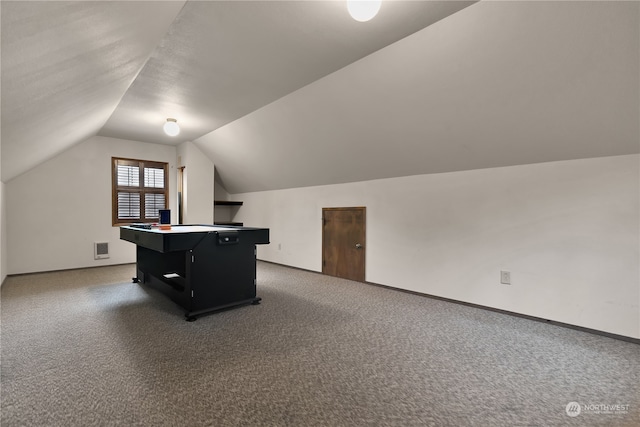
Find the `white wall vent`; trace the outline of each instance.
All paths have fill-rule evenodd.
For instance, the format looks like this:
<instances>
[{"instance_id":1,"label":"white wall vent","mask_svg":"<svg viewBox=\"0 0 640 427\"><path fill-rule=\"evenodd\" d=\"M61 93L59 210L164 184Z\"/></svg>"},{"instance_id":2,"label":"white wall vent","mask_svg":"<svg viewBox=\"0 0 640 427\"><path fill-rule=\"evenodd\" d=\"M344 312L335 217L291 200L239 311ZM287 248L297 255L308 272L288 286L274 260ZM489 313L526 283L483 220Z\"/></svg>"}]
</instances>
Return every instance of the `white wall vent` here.
<instances>
[{"instance_id":1,"label":"white wall vent","mask_svg":"<svg viewBox=\"0 0 640 427\"><path fill-rule=\"evenodd\" d=\"M94 245L94 259L102 259L109 258L109 249L108 242L95 242Z\"/></svg>"}]
</instances>

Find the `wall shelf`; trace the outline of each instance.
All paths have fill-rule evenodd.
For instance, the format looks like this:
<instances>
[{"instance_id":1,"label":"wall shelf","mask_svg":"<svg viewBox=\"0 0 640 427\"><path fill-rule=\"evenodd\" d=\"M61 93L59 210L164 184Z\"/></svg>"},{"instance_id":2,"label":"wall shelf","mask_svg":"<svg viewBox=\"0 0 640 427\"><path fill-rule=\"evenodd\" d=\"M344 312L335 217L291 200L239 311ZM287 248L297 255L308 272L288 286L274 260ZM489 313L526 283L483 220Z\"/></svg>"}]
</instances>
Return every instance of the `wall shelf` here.
<instances>
[{"instance_id":1,"label":"wall shelf","mask_svg":"<svg viewBox=\"0 0 640 427\"><path fill-rule=\"evenodd\" d=\"M214 200L214 207L220 207L221 210L217 210L217 214L214 209L214 224L214 225L229 226L243 226L242 222L233 221L233 218L238 209L234 209L243 205L243 201L241 201ZM215 220L215 218L220 218L221 221Z\"/></svg>"},{"instance_id":2,"label":"wall shelf","mask_svg":"<svg viewBox=\"0 0 640 427\"><path fill-rule=\"evenodd\" d=\"M215 206L242 206L244 202L240 201L225 201L217 200L213 202Z\"/></svg>"}]
</instances>

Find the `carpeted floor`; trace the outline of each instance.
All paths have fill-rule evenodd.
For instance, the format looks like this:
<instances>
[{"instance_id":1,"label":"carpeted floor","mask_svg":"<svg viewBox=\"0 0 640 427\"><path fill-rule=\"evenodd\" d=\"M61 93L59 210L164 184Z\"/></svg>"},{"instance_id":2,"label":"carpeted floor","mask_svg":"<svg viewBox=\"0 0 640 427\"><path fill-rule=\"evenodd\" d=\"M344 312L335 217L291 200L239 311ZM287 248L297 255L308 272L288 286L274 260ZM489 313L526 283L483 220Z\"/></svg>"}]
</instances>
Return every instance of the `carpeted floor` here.
<instances>
[{"instance_id":1,"label":"carpeted floor","mask_svg":"<svg viewBox=\"0 0 640 427\"><path fill-rule=\"evenodd\" d=\"M260 306L248 306L199 318L196 322L185 322L181 309L164 296L130 281L136 267L129 265L9 277L1 289L1 426L528 426L640 426L640 345L535 321L270 264L258 262L258 296L264 298ZM580 405L580 415L568 416L566 408L572 401Z\"/></svg>"}]
</instances>

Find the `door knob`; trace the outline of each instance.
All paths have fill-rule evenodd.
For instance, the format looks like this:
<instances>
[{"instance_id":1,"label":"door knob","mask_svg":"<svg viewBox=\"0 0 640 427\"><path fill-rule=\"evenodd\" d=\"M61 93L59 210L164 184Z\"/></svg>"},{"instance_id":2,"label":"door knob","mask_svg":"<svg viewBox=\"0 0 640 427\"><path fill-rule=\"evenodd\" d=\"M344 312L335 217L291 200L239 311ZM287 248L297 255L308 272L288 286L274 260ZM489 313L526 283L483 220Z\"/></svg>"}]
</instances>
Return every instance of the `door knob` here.
<instances>
[{"instance_id":1,"label":"door knob","mask_svg":"<svg viewBox=\"0 0 640 427\"><path fill-rule=\"evenodd\" d=\"M356 249L361 249L362 247L362 245L358 243L355 245Z\"/></svg>"}]
</instances>

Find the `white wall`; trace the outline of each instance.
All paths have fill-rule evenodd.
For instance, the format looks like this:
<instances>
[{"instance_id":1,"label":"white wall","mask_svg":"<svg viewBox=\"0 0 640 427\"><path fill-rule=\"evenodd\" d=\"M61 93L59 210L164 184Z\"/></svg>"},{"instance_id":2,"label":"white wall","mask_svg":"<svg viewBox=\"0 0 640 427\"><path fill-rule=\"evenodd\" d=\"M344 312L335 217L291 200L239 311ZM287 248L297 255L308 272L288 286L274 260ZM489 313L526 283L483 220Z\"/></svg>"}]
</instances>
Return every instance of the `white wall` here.
<instances>
[{"instance_id":1,"label":"white wall","mask_svg":"<svg viewBox=\"0 0 640 427\"><path fill-rule=\"evenodd\" d=\"M6 193L7 219L8 274L14 274L135 262L135 245L119 239L119 227L112 227L111 156L166 162L170 164L169 179L170 208L176 212L176 147L167 145L155 144L101 137L92 137L31 170L7 182L5 187ZM109 241L110 259L93 260L93 242Z\"/></svg>"},{"instance_id":2,"label":"white wall","mask_svg":"<svg viewBox=\"0 0 640 427\"><path fill-rule=\"evenodd\" d=\"M214 216L214 164L192 142L188 141L179 145L177 150L178 155L182 162L181 166L185 166L183 178L183 224L212 224ZM174 214L172 211L172 222L177 224L177 209Z\"/></svg>"},{"instance_id":3,"label":"white wall","mask_svg":"<svg viewBox=\"0 0 640 427\"><path fill-rule=\"evenodd\" d=\"M5 194L6 194L4 182L0 182L0 287L5 280L7 273L7 264L6 225L6 211Z\"/></svg>"},{"instance_id":4,"label":"white wall","mask_svg":"<svg viewBox=\"0 0 640 427\"><path fill-rule=\"evenodd\" d=\"M214 189L215 196L215 200L225 200L223 201L229 200L229 194L226 190L222 185L222 184L217 181L215 181L214 185L215 191Z\"/></svg>"},{"instance_id":5,"label":"white wall","mask_svg":"<svg viewBox=\"0 0 640 427\"><path fill-rule=\"evenodd\" d=\"M6 261L7 263L6 228L6 219L5 186L4 182L0 181L0 286L2 285L7 274ZM2 143L0 138L0 150L1 152ZM0 169L1 171L1 164Z\"/></svg>"},{"instance_id":6,"label":"white wall","mask_svg":"<svg viewBox=\"0 0 640 427\"><path fill-rule=\"evenodd\" d=\"M237 218L248 226L270 227L271 244L257 247L260 259L321 272L321 211L322 207L367 206L366 281L482 305L640 339L639 155L619 156L397 178L342 184L231 195L233 199L244 201ZM511 271L512 285L500 284L499 271Z\"/></svg>"}]
</instances>

